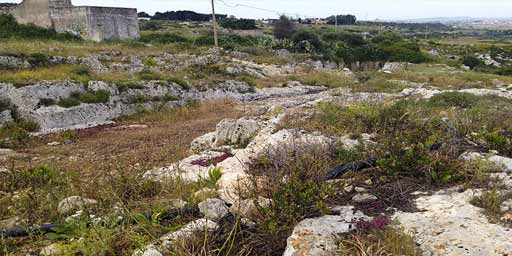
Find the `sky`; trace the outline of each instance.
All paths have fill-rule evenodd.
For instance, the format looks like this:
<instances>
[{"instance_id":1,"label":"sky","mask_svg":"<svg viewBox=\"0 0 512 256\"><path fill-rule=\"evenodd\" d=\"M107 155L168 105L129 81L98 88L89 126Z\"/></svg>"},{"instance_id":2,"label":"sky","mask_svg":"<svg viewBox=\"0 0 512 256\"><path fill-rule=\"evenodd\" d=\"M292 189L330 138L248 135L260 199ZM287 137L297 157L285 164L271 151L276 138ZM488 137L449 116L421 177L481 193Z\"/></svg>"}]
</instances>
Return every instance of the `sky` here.
<instances>
[{"instance_id":1,"label":"sky","mask_svg":"<svg viewBox=\"0 0 512 256\"><path fill-rule=\"evenodd\" d=\"M359 20L392 19L404 19L438 17L460 17L464 16L494 18L512 16L512 0L381 0L215 0L217 13L233 15L244 18L273 18L281 14L286 14L290 16L311 17L326 17L335 13L342 14L355 14ZM125 7L134 7L141 11L145 11L151 14L158 11L189 10L205 13L211 13L211 5L210 0L73 0L73 4L80 5L114 6ZM14 2L21 2L21 0L14 0Z\"/></svg>"}]
</instances>

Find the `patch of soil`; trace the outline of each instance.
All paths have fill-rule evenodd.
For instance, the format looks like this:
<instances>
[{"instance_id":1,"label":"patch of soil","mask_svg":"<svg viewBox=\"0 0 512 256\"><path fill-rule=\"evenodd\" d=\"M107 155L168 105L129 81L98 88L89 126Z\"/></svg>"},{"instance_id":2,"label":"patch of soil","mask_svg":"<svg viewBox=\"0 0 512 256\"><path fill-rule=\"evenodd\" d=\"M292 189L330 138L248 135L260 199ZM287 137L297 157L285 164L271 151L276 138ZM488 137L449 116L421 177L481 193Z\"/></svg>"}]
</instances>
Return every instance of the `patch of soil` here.
<instances>
[{"instance_id":1,"label":"patch of soil","mask_svg":"<svg viewBox=\"0 0 512 256\"><path fill-rule=\"evenodd\" d=\"M241 115L234 102L223 102L206 103L193 108L185 114L176 114L169 111L169 115L176 115L176 118L165 118L166 113L160 114L165 117L160 120L152 120L146 121L144 117L124 120L114 125L100 126L76 131L77 139L71 143L62 143L57 146L50 146L46 144L55 141L62 141L58 133L34 139L27 145L16 150L17 154L4 160L0 160L0 164L18 169L31 168L44 164L52 166L64 171L69 170L78 171L82 177L93 176L100 172L138 169L147 169L169 165L187 155L192 140L208 132L214 131L217 123L226 118L237 118ZM115 129L115 127L134 124L134 123L148 125L146 129Z\"/></svg>"}]
</instances>

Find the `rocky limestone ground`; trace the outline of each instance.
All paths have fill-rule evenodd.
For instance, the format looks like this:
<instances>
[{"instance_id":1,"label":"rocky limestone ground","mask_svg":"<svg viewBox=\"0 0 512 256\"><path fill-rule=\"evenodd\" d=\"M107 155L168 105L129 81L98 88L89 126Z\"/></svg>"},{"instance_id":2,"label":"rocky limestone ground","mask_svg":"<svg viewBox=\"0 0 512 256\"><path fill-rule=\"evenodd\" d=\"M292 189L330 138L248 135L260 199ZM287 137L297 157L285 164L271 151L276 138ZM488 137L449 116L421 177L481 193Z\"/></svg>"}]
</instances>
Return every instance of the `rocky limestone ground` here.
<instances>
[{"instance_id":1,"label":"rocky limestone ground","mask_svg":"<svg viewBox=\"0 0 512 256\"><path fill-rule=\"evenodd\" d=\"M136 113L141 102L134 102L133 98L141 94L146 97L168 96L173 99L164 104L170 107L177 107L193 100L203 101L229 98L239 102L249 115L221 120L202 135L191 141L189 154L169 165L148 169L141 178L158 183L176 179L186 183L200 182L212 175L213 170L218 170L221 176L216 181L215 188L198 192L216 195L197 204L200 216L155 239L132 255L169 255L177 242L191 238L198 232L219 230L224 219L230 216L240 217L241 226L247 227L256 226L261 209L272 207L272 199L266 197L248 198L246 190L252 176L250 168L263 156L277 152L291 146L295 148L314 148L326 153L337 145L346 150L373 144L373 134L362 133L358 139L350 135L336 136L316 131L284 127L286 119L313 116L317 107L326 102L336 102L345 105L362 102L370 104L384 103L404 98L415 99L429 99L444 92L459 92L474 95L496 95L510 99L512 95L510 91L501 89L478 89L444 90L419 86L406 89L399 93L377 93L355 92L343 88L329 89L325 87L304 85L298 82L289 82L282 87L255 89L246 83L232 80L203 91L193 88L184 88L177 83L146 82L140 88L121 91L118 87L102 82L90 82L86 85L72 82L47 82L18 88L11 84L0 84L1 95L9 100L17 109L22 116L34 119L41 125L41 134L62 130L91 127L110 123L119 117ZM404 211L397 209L388 217L396 221L393 225L412 234L425 255L512 255L511 229L502 223L492 223L482 209L471 204L471 200L482 192L478 189L463 189L456 187L433 191L418 191L413 200L416 211ZM298 222L286 241L286 248L283 255L290 256L315 255L340 255L339 237L357 229L360 221L370 221L378 217L369 213L367 205L382 198L371 190L374 181L370 178L361 183L341 178L334 181L343 183L343 192L349 199L346 205L330 205L330 213L306 218ZM470 152L460 157L468 157L467 161L488 161L500 167L500 172L492 173L504 184L503 193L512 189L512 159L492 153L484 154ZM107 102L82 104L71 107L42 104L47 99L60 100L68 98L75 91L82 92L104 90L111 94ZM82 217L84 208L98 204L97 200L73 196L60 201L57 212L71 217ZM267 71L264 67L242 61L232 60L239 67L231 67L233 73L252 72L257 69L265 76L277 72L288 72L274 67ZM173 61L182 63L188 56L171 56L161 62L171 63L167 69L172 69ZM57 244L43 249L42 255L55 255L58 248ZM6 123L13 118L13 114L5 111L0 116L0 121ZM10 65L28 65L20 60L9 59L4 62ZM145 109L157 108L155 101L142 102ZM17 153L7 150L0 150L0 157ZM510 215L511 207L505 203L499 206ZM139 124L125 129L148 129L143 125ZM186 208L187 202L176 202L176 208ZM385 71L391 72L399 67L387 65ZM103 70L95 59L93 67ZM102 217L92 216L92 220L103 221ZM265 183L265 177L260 177L260 182ZM5 167L0 172L10 172ZM132 67L139 61L132 60Z\"/></svg>"},{"instance_id":2,"label":"rocky limestone ground","mask_svg":"<svg viewBox=\"0 0 512 256\"><path fill-rule=\"evenodd\" d=\"M270 111L279 107L282 112L274 117L261 117L254 119L225 120L217 125L217 130L196 139L192 144L192 151L197 154L178 162L172 166L149 171L145 174L145 178L157 180L178 176L185 180L193 181L201 176L206 176L211 166L219 166L223 174L218 183L219 187L218 196L232 208L241 202L238 196L240 185L247 176L246 172L250 162L268 150L276 150L280 146L292 144L297 146L303 144L325 147L339 142L349 148L355 146L360 142L347 137L341 138L327 137L318 133L312 133L296 130L279 130L279 124L283 114L296 112L298 107L303 112L323 101L342 101L347 104L356 101L382 101L386 99L401 97L414 97L429 98L442 91L429 89L411 89L395 95L363 93L359 94L335 91L328 91L312 94L264 100L255 103L260 108L265 108ZM419 191L415 202L418 212L397 212L391 217L397 221L397 225L414 234L425 255L511 255L512 244L510 228L489 222L481 209L469 203L478 190L467 190L463 192L456 188L439 191L425 197ZM316 218L306 219L298 224L288 239L286 251L283 255L291 256L306 255L337 255L339 249L334 236L354 230L356 222L369 217L358 211L352 210L354 206L343 206L336 208L337 215L328 215ZM503 174L507 185L511 187L509 166L511 159L491 155L488 160L500 165L506 163ZM365 188L356 187L357 194L351 199L355 203L359 203L378 200L375 196L367 193ZM509 98L507 93L496 90L469 89L461 91L477 95L498 95ZM201 159L214 159L223 155L226 148L234 155L220 157L219 162L209 166L194 165L194 161ZM151 245L145 250L143 255L160 255L158 247ZM224 213L226 204L218 202L222 205L217 207L213 216ZM345 186L346 190L352 191L354 186ZM249 217L247 212L242 212L242 217ZM366 143L372 143L369 135ZM247 138L253 138L249 144Z\"/></svg>"}]
</instances>

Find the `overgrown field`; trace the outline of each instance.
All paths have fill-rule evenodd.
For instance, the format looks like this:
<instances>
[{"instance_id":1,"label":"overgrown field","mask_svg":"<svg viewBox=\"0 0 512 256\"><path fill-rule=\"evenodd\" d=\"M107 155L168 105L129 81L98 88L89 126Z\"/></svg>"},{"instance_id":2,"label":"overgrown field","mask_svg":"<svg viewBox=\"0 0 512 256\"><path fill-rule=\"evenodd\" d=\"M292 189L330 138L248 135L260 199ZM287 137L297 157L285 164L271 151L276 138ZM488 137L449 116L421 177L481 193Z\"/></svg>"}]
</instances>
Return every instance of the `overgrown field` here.
<instances>
[{"instance_id":1,"label":"overgrown field","mask_svg":"<svg viewBox=\"0 0 512 256\"><path fill-rule=\"evenodd\" d=\"M231 212L217 221L218 229L192 232L185 238L176 239L165 255L194 255L281 256L295 227L305 219L339 214L335 207L351 205L372 220L359 219L353 223L354 229L336 238L339 255L423 255L415 235L402 228L390 217L396 212L417 212L415 201L418 196L453 187L463 190L478 190L471 203L481 208L490 222L508 227L512 225L501 205L512 197L494 175L502 172L499 166L483 160L469 161L461 156L468 152L485 154L491 153L512 159L511 41L475 37L452 39L451 28L437 27L435 36L427 40L416 36L425 30L422 26L390 28L376 24L343 25L335 32L332 26L291 25L285 16L280 18L280 30L259 23L243 25L259 30L255 36L240 35L227 29L221 31L220 42L223 50L210 49L213 41L208 23L149 22L141 24L142 38L136 41L93 43L69 35L17 24L7 16L0 14L0 57L20 59L26 66L13 68L8 61L0 62L0 83L11 84L17 89L48 83L75 81L86 86L83 92L73 92L68 97L38 101L45 107L69 109L87 104L106 104L113 97L108 90L87 88L92 81L104 81L120 92L144 89L149 82L173 83L185 92L205 92L227 81L241 81L250 87L240 95L274 89L293 88L295 84L326 88L313 95L297 95L242 102L231 100L186 101L180 108L165 108L164 103L179 100L173 95L139 95L130 103L160 102L162 107L150 110L142 108L135 114L117 119L115 124L34 136L40 125L24 116L0 95L0 112L9 111L14 119L0 126L0 147L14 151L0 151L0 228L56 223L50 232L34 232L22 237L0 236L0 255L33 255L52 244L59 252L54 255L131 255L170 232L182 230L188 223L203 217L197 205L209 198L219 198L219 181L229 173L215 166L249 146L255 135L242 143L212 150L221 156L194 160L194 166L210 167L207 175L192 182L176 177L155 181L142 176L149 170L171 165L191 155L191 141L214 130L222 120L247 117L262 126L278 123L272 132L289 129L303 133L355 141L352 148L340 142L324 147L291 143L259 155L247 165L247 180L238 187L240 199L254 200L250 218ZM80 196L94 201L63 212L58 203L71 196ZM430 96L401 93L406 89L451 90ZM483 89L494 93L464 93L459 89ZM372 200L353 200L362 194ZM63 57L67 63L54 61Z\"/></svg>"}]
</instances>

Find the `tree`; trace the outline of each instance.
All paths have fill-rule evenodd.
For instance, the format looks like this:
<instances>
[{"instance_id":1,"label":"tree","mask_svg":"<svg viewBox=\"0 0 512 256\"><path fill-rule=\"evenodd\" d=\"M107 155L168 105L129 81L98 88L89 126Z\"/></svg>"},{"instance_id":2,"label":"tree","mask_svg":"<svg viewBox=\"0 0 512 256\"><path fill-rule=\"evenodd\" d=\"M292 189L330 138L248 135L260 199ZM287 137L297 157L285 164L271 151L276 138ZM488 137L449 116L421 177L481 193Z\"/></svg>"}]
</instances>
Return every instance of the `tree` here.
<instances>
[{"instance_id":1,"label":"tree","mask_svg":"<svg viewBox=\"0 0 512 256\"><path fill-rule=\"evenodd\" d=\"M145 12L139 12L138 14L138 18L151 18L152 16Z\"/></svg>"},{"instance_id":2,"label":"tree","mask_svg":"<svg viewBox=\"0 0 512 256\"><path fill-rule=\"evenodd\" d=\"M299 52L303 52L305 53L312 52L316 50L321 48L321 41L319 37L315 32L308 30L303 30L303 29L295 32L291 38L291 39L295 44L296 47Z\"/></svg>"},{"instance_id":3,"label":"tree","mask_svg":"<svg viewBox=\"0 0 512 256\"><path fill-rule=\"evenodd\" d=\"M463 64L466 66L470 67L472 70L479 66L484 64L483 61L476 57L471 55L465 55L463 59Z\"/></svg>"},{"instance_id":4,"label":"tree","mask_svg":"<svg viewBox=\"0 0 512 256\"><path fill-rule=\"evenodd\" d=\"M291 37L295 31L295 26L293 22L286 16L282 15L279 19L274 25L273 32L274 36L278 39L282 39L291 38Z\"/></svg>"}]
</instances>

